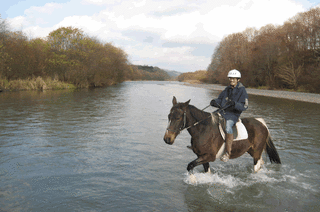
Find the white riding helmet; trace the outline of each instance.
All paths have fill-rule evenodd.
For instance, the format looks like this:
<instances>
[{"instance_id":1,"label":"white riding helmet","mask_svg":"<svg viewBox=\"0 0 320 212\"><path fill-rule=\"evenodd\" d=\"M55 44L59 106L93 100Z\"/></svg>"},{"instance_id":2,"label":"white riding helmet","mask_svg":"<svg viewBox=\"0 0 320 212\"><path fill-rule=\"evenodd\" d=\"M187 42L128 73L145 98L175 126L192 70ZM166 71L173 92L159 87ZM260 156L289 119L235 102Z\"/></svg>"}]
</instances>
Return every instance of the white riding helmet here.
<instances>
[{"instance_id":1,"label":"white riding helmet","mask_svg":"<svg viewBox=\"0 0 320 212\"><path fill-rule=\"evenodd\" d=\"M234 69L232 70L231 70L228 72L228 76L227 77L237 78L241 78L241 74L238 70Z\"/></svg>"}]
</instances>

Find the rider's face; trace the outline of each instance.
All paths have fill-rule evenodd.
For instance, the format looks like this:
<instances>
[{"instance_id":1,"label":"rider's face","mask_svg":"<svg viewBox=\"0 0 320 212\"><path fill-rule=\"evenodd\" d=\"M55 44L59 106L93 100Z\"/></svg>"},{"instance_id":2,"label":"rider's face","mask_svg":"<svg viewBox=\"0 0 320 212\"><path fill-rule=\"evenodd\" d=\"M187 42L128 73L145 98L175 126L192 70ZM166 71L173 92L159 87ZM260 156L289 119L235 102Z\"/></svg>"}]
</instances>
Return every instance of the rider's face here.
<instances>
[{"instance_id":1,"label":"rider's face","mask_svg":"<svg viewBox=\"0 0 320 212\"><path fill-rule=\"evenodd\" d=\"M240 80L241 79L230 77L229 76L229 81L231 86L234 87L235 87Z\"/></svg>"}]
</instances>

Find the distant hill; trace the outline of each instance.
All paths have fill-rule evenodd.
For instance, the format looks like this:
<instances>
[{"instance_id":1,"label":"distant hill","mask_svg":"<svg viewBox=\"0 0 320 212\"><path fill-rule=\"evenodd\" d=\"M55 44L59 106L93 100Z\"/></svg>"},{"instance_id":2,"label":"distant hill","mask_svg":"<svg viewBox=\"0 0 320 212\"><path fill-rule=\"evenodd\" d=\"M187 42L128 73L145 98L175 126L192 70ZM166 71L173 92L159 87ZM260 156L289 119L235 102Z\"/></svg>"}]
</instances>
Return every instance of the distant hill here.
<instances>
[{"instance_id":1,"label":"distant hill","mask_svg":"<svg viewBox=\"0 0 320 212\"><path fill-rule=\"evenodd\" d=\"M173 78L179 77L178 76L182 73L180 72L179 72L171 70L164 70Z\"/></svg>"},{"instance_id":2,"label":"distant hill","mask_svg":"<svg viewBox=\"0 0 320 212\"><path fill-rule=\"evenodd\" d=\"M167 73L168 72L158 67L149 66L145 65L132 65L134 72L133 80L157 80L162 81L169 80L173 77Z\"/></svg>"}]
</instances>

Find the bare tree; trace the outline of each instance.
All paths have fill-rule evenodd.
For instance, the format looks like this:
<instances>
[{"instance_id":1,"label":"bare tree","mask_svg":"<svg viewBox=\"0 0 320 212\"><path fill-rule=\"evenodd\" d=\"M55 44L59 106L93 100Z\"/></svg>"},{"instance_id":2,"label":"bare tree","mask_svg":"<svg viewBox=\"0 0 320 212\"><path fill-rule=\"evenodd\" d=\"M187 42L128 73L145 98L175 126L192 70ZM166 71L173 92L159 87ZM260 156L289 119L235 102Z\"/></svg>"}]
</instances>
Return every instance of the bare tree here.
<instances>
[{"instance_id":1,"label":"bare tree","mask_svg":"<svg viewBox=\"0 0 320 212\"><path fill-rule=\"evenodd\" d=\"M289 65L284 65L280 67L277 74L275 75L278 77L291 88L296 89L298 88L298 81L300 76L301 76L303 65L300 65L296 68L294 68L294 66L292 62L290 62Z\"/></svg>"}]
</instances>

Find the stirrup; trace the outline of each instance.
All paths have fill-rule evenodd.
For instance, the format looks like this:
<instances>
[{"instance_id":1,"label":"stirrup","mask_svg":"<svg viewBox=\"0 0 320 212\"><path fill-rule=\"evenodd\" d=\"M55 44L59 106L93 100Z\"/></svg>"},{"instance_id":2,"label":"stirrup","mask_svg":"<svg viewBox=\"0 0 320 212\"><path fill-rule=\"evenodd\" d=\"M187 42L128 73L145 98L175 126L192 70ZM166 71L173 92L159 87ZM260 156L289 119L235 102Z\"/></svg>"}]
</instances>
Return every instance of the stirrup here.
<instances>
[{"instance_id":1,"label":"stirrup","mask_svg":"<svg viewBox=\"0 0 320 212\"><path fill-rule=\"evenodd\" d=\"M220 159L221 161L226 162L228 161L230 157L228 153L225 153Z\"/></svg>"}]
</instances>

